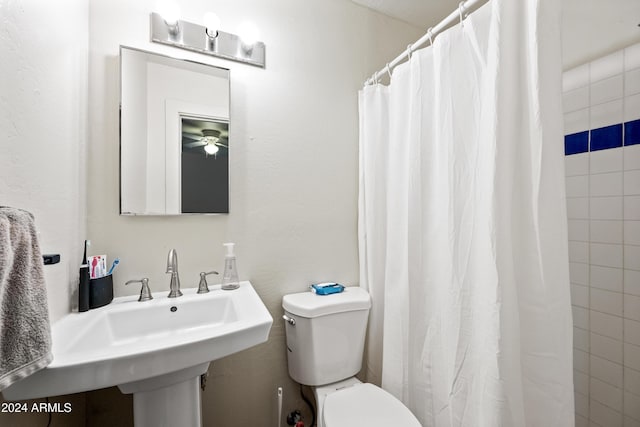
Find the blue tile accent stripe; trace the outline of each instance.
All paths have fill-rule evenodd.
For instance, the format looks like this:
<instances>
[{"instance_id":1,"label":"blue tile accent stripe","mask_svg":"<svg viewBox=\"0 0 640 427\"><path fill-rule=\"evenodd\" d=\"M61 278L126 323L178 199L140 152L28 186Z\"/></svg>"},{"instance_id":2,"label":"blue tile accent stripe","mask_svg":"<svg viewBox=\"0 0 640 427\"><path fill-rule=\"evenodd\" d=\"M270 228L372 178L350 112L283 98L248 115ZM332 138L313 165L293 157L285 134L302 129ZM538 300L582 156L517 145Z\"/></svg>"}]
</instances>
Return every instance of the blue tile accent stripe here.
<instances>
[{"instance_id":1,"label":"blue tile accent stripe","mask_svg":"<svg viewBox=\"0 0 640 427\"><path fill-rule=\"evenodd\" d=\"M625 146L632 145L640 144L640 120L637 120L625 123L624 124L625 139L624 144Z\"/></svg>"},{"instance_id":2,"label":"blue tile accent stripe","mask_svg":"<svg viewBox=\"0 0 640 427\"><path fill-rule=\"evenodd\" d=\"M569 155L620 147L640 144L640 119L596 129L588 130L576 133L565 135L564 139L565 149L565 155Z\"/></svg>"},{"instance_id":3,"label":"blue tile accent stripe","mask_svg":"<svg viewBox=\"0 0 640 427\"><path fill-rule=\"evenodd\" d=\"M591 130L590 151L595 151L613 148L622 147L623 143L623 125L621 124L614 125Z\"/></svg>"},{"instance_id":4,"label":"blue tile accent stripe","mask_svg":"<svg viewBox=\"0 0 640 427\"><path fill-rule=\"evenodd\" d=\"M577 133L568 135L565 136L565 155L568 155L581 153L588 152L589 131L585 131Z\"/></svg>"}]
</instances>

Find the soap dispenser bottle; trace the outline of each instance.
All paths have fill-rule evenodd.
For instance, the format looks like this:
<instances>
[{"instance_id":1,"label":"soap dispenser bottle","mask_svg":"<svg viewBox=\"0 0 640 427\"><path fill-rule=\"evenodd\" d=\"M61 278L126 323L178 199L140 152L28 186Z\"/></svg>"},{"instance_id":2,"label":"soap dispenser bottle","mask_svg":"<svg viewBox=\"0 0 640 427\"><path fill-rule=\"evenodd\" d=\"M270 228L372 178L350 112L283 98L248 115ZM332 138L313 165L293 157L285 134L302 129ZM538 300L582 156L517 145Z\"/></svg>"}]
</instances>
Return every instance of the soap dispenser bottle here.
<instances>
[{"instance_id":1,"label":"soap dispenser bottle","mask_svg":"<svg viewBox=\"0 0 640 427\"><path fill-rule=\"evenodd\" d=\"M224 246L226 247L227 251L225 258L225 263L221 289L226 290L231 290L239 288L239 280L237 270L236 262L236 258L234 252L234 243L225 243Z\"/></svg>"}]
</instances>

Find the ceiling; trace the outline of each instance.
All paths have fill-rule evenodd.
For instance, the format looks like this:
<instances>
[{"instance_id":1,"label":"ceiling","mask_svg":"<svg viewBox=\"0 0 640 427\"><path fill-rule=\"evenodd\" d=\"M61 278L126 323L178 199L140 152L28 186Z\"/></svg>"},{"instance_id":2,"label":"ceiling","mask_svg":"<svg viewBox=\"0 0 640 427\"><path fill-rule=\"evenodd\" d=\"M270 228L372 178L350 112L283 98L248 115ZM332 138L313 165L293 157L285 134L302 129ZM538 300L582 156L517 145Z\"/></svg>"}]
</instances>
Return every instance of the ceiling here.
<instances>
[{"instance_id":1,"label":"ceiling","mask_svg":"<svg viewBox=\"0 0 640 427\"><path fill-rule=\"evenodd\" d=\"M560 0L562 4L563 18L562 32L563 54L563 67L567 69L640 41L640 0ZM351 0L354 2L387 15L404 21L424 30L435 25L458 7L460 0Z\"/></svg>"}]
</instances>

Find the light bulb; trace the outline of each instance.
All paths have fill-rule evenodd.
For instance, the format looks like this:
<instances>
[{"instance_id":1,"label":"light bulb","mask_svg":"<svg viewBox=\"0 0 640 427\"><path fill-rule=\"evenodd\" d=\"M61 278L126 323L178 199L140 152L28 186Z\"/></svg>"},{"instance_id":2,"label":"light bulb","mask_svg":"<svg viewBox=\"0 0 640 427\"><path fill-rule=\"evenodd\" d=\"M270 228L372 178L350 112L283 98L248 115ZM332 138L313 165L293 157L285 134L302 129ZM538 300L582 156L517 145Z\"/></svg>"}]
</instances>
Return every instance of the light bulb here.
<instances>
[{"instance_id":1,"label":"light bulb","mask_svg":"<svg viewBox=\"0 0 640 427\"><path fill-rule=\"evenodd\" d=\"M247 47L251 47L258 41L259 35L259 30L254 24L249 22L245 22L240 26L239 31L239 36L243 44Z\"/></svg>"},{"instance_id":2,"label":"light bulb","mask_svg":"<svg viewBox=\"0 0 640 427\"><path fill-rule=\"evenodd\" d=\"M219 150L219 148L217 145L213 144L208 144L204 146L204 148L205 152L210 155L216 154Z\"/></svg>"},{"instance_id":3,"label":"light bulb","mask_svg":"<svg viewBox=\"0 0 640 427\"><path fill-rule=\"evenodd\" d=\"M177 25L181 15L181 11L180 7L176 2L169 0L163 0L158 3L157 8L158 12L163 18L166 24L170 27L174 27Z\"/></svg>"},{"instance_id":4,"label":"light bulb","mask_svg":"<svg viewBox=\"0 0 640 427\"><path fill-rule=\"evenodd\" d=\"M203 18L203 22L206 28L206 32L209 37L213 38L217 37L221 22L220 18L216 14L211 12L207 12Z\"/></svg>"}]
</instances>

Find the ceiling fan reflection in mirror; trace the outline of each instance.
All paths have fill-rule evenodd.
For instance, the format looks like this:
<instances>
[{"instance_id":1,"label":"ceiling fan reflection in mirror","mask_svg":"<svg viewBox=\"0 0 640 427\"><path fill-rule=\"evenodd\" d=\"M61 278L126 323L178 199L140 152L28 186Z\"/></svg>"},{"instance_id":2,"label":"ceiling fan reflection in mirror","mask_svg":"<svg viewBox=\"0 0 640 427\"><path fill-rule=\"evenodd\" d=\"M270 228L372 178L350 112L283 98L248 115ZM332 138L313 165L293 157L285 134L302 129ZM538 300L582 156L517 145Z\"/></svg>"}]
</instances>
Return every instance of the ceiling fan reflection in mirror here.
<instances>
[{"instance_id":1,"label":"ceiling fan reflection in mirror","mask_svg":"<svg viewBox=\"0 0 640 427\"><path fill-rule=\"evenodd\" d=\"M208 155L216 155L221 149L228 150L228 123L200 118L190 118L182 117L182 147L183 151L190 151L203 150Z\"/></svg>"}]
</instances>

